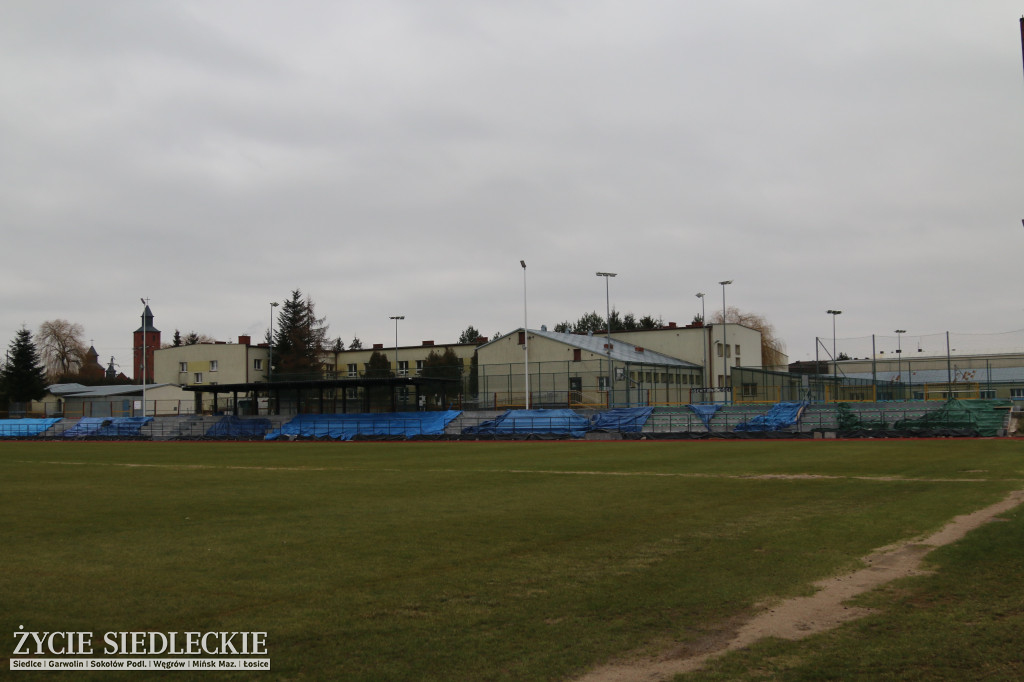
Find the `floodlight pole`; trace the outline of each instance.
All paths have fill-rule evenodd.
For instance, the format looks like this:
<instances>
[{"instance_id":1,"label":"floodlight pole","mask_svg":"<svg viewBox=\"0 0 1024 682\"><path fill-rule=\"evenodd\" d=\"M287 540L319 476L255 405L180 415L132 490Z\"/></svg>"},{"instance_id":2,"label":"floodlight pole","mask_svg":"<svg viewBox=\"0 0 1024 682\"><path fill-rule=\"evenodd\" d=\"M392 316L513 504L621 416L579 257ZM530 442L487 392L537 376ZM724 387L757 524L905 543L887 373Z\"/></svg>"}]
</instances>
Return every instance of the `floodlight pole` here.
<instances>
[{"instance_id":1,"label":"floodlight pole","mask_svg":"<svg viewBox=\"0 0 1024 682\"><path fill-rule=\"evenodd\" d=\"M268 347L269 351L268 370L268 416L273 414L272 408L273 396L271 387L272 379L273 347L274 340L273 333L274 309L279 306L278 302L274 301L270 303L270 330Z\"/></svg>"},{"instance_id":2,"label":"floodlight pole","mask_svg":"<svg viewBox=\"0 0 1024 682\"><path fill-rule=\"evenodd\" d=\"M838 402L837 362L838 362L836 350L836 317L843 312L839 310L830 310L826 313L832 315L833 325L833 352L832 357L833 361L834 397L834 402Z\"/></svg>"},{"instance_id":3,"label":"floodlight pole","mask_svg":"<svg viewBox=\"0 0 1024 682\"><path fill-rule=\"evenodd\" d=\"M702 359L702 389L707 389L707 345L706 330L705 301L704 303L705 294L702 292L695 294L700 299L702 308L701 321L702 347L703 352Z\"/></svg>"},{"instance_id":4,"label":"floodlight pole","mask_svg":"<svg viewBox=\"0 0 1024 682\"><path fill-rule=\"evenodd\" d=\"M727 341L726 308L725 286L733 283L732 279L718 282L722 286L723 306L723 318L722 322L723 338L723 386L725 398L727 402L732 402L729 399L730 393L728 389L729 385L729 378L728 365L729 353Z\"/></svg>"},{"instance_id":5,"label":"floodlight pole","mask_svg":"<svg viewBox=\"0 0 1024 682\"><path fill-rule=\"evenodd\" d=\"M395 377L399 376L398 349L398 321L406 318L402 315L397 316L390 316L389 319L395 320Z\"/></svg>"},{"instance_id":6,"label":"floodlight pole","mask_svg":"<svg viewBox=\"0 0 1024 682\"><path fill-rule=\"evenodd\" d=\"M527 293L526 264L524 259L520 261L523 272L523 296L524 318L524 368L525 390L525 409L530 410L530 393L529 370L528 335L527 308Z\"/></svg>"},{"instance_id":7,"label":"floodlight pole","mask_svg":"<svg viewBox=\"0 0 1024 682\"><path fill-rule=\"evenodd\" d=\"M596 276L605 278L606 284L606 330L609 378L608 385L608 408L612 409L613 393L613 383L612 350L612 343L610 333L611 320L610 315L610 305L609 282L610 278L617 276L617 273L605 272L597 272Z\"/></svg>"},{"instance_id":8,"label":"floodlight pole","mask_svg":"<svg viewBox=\"0 0 1024 682\"><path fill-rule=\"evenodd\" d=\"M894 331L897 335L898 341L898 347L896 352L898 360L898 371L897 376L902 390L902 386L901 353L901 335L907 331L902 329L898 329ZM903 392L901 389L901 397L903 397Z\"/></svg>"}]
</instances>

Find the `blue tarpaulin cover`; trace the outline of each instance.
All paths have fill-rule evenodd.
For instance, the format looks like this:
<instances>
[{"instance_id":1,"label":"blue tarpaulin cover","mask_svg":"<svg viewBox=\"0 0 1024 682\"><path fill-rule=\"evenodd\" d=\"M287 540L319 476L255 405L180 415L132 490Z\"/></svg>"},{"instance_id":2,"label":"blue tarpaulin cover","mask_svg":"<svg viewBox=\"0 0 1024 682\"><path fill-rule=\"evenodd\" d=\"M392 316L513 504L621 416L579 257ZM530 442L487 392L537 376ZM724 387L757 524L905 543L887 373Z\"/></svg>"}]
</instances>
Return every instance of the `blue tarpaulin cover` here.
<instances>
[{"instance_id":1,"label":"blue tarpaulin cover","mask_svg":"<svg viewBox=\"0 0 1024 682\"><path fill-rule=\"evenodd\" d=\"M596 430L606 430L624 432L640 432L653 411L654 407L640 407L638 408L618 408L599 413L592 418L591 427Z\"/></svg>"},{"instance_id":2,"label":"blue tarpaulin cover","mask_svg":"<svg viewBox=\"0 0 1024 682\"><path fill-rule=\"evenodd\" d=\"M581 437L592 428L589 420L568 409L543 409L527 410L511 410L492 420L482 422L478 425L464 429L463 433L483 435L537 434L569 435L573 437Z\"/></svg>"},{"instance_id":3,"label":"blue tarpaulin cover","mask_svg":"<svg viewBox=\"0 0 1024 682\"><path fill-rule=\"evenodd\" d=\"M795 424L800 411L808 403L804 402L785 402L776 404L765 414L759 415L735 427L734 431L759 432L777 431L789 426Z\"/></svg>"},{"instance_id":4,"label":"blue tarpaulin cover","mask_svg":"<svg viewBox=\"0 0 1024 682\"><path fill-rule=\"evenodd\" d=\"M209 437L263 437L272 427L270 420L263 418L245 419L235 416L226 416L209 428L205 435Z\"/></svg>"},{"instance_id":5,"label":"blue tarpaulin cover","mask_svg":"<svg viewBox=\"0 0 1024 682\"><path fill-rule=\"evenodd\" d=\"M719 409L720 405L708 404L688 404L689 409L700 417L706 428L710 431L710 422Z\"/></svg>"},{"instance_id":6,"label":"blue tarpaulin cover","mask_svg":"<svg viewBox=\"0 0 1024 682\"><path fill-rule=\"evenodd\" d=\"M84 417L73 427L64 433L64 437L137 437L141 435L141 429L144 424L154 421L152 417Z\"/></svg>"},{"instance_id":7,"label":"blue tarpaulin cover","mask_svg":"<svg viewBox=\"0 0 1024 682\"><path fill-rule=\"evenodd\" d=\"M61 418L26 418L22 419L0 420L0 438L23 437L28 437L37 436L50 428L55 424L61 421Z\"/></svg>"},{"instance_id":8,"label":"blue tarpaulin cover","mask_svg":"<svg viewBox=\"0 0 1024 682\"><path fill-rule=\"evenodd\" d=\"M347 441L358 435L369 436L401 436L407 438L420 435L442 435L446 426L453 420L460 415L461 411L448 410L436 412L414 412L314 415L298 415L280 428L266 435L265 440L274 440L280 437L327 438Z\"/></svg>"}]
</instances>

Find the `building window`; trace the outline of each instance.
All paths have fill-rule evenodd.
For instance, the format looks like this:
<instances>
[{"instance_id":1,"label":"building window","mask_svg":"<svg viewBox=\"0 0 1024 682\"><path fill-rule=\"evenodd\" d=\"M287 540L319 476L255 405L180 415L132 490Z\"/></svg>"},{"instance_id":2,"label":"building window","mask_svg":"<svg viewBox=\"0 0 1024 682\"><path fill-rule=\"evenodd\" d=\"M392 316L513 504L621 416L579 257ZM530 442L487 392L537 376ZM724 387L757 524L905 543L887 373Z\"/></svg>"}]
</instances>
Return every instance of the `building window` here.
<instances>
[{"instance_id":1,"label":"building window","mask_svg":"<svg viewBox=\"0 0 1024 682\"><path fill-rule=\"evenodd\" d=\"M203 383L203 374L200 372L198 372L194 374L194 383L199 384Z\"/></svg>"},{"instance_id":2,"label":"building window","mask_svg":"<svg viewBox=\"0 0 1024 682\"><path fill-rule=\"evenodd\" d=\"M416 375L421 375L424 367L424 361L422 360L417 360L416 363Z\"/></svg>"},{"instance_id":3,"label":"building window","mask_svg":"<svg viewBox=\"0 0 1024 682\"><path fill-rule=\"evenodd\" d=\"M743 383L742 386L742 393L743 397L748 398L753 398L757 396L757 392L758 386L756 383Z\"/></svg>"},{"instance_id":4,"label":"building window","mask_svg":"<svg viewBox=\"0 0 1024 682\"><path fill-rule=\"evenodd\" d=\"M408 368L409 364L408 361L403 360L398 362L398 376L408 376Z\"/></svg>"},{"instance_id":5,"label":"building window","mask_svg":"<svg viewBox=\"0 0 1024 682\"><path fill-rule=\"evenodd\" d=\"M188 363L186 362L179 362L179 372L187 372L188 370Z\"/></svg>"},{"instance_id":6,"label":"building window","mask_svg":"<svg viewBox=\"0 0 1024 682\"><path fill-rule=\"evenodd\" d=\"M600 391L604 391L608 390L608 376L598 376L598 388Z\"/></svg>"},{"instance_id":7,"label":"building window","mask_svg":"<svg viewBox=\"0 0 1024 682\"><path fill-rule=\"evenodd\" d=\"M218 362L217 360L213 360L211 361L210 362L210 372L214 372L218 371Z\"/></svg>"},{"instance_id":8,"label":"building window","mask_svg":"<svg viewBox=\"0 0 1024 682\"><path fill-rule=\"evenodd\" d=\"M996 399L996 393L995 389L981 389L979 396L982 399Z\"/></svg>"},{"instance_id":9,"label":"building window","mask_svg":"<svg viewBox=\"0 0 1024 682\"><path fill-rule=\"evenodd\" d=\"M723 357L723 347L721 343L717 343L716 345L717 357Z\"/></svg>"},{"instance_id":10,"label":"building window","mask_svg":"<svg viewBox=\"0 0 1024 682\"><path fill-rule=\"evenodd\" d=\"M253 369L256 370L262 370L262 359L254 359L253 364Z\"/></svg>"},{"instance_id":11,"label":"building window","mask_svg":"<svg viewBox=\"0 0 1024 682\"><path fill-rule=\"evenodd\" d=\"M348 377L358 377L358 367L356 363L347 363Z\"/></svg>"},{"instance_id":12,"label":"building window","mask_svg":"<svg viewBox=\"0 0 1024 682\"><path fill-rule=\"evenodd\" d=\"M738 344L737 343L734 347L735 351L735 354L738 358L740 355L740 345Z\"/></svg>"},{"instance_id":13,"label":"building window","mask_svg":"<svg viewBox=\"0 0 1024 682\"><path fill-rule=\"evenodd\" d=\"M1011 399L1024 399L1024 388L1016 388L1010 388L1010 395Z\"/></svg>"},{"instance_id":14,"label":"building window","mask_svg":"<svg viewBox=\"0 0 1024 682\"><path fill-rule=\"evenodd\" d=\"M581 349L573 349L573 362L579 362L583 359L581 357L582 351Z\"/></svg>"}]
</instances>

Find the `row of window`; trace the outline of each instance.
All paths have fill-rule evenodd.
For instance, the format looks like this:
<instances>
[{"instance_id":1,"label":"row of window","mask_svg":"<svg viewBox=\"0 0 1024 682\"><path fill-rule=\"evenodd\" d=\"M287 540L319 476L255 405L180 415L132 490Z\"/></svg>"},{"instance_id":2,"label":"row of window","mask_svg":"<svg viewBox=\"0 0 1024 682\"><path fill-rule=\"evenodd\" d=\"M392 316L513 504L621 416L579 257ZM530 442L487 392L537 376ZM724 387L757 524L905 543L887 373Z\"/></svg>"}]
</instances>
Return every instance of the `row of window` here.
<instances>
[{"instance_id":1,"label":"row of window","mask_svg":"<svg viewBox=\"0 0 1024 682\"><path fill-rule=\"evenodd\" d=\"M209 363L209 372L218 372L218 360L210 360ZM188 366L188 362L179 362L179 372L183 373L187 373L189 371ZM257 360L256 362L258 363L261 361Z\"/></svg>"},{"instance_id":2,"label":"row of window","mask_svg":"<svg viewBox=\"0 0 1024 682\"><path fill-rule=\"evenodd\" d=\"M702 378L700 375L680 374L652 371L646 371L642 372L630 371L630 380L634 383L681 385L702 385Z\"/></svg>"},{"instance_id":3,"label":"row of window","mask_svg":"<svg viewBox=\"0 0 1024 682\"><path fill-rule=\"evenodd\" d=\"M727 345L725 347L725 357L732 357L731 352L734 348L736 358L740 357L740 344L736 344L731 346ZM716 345L718 357L723 357L723 344L717 343Z\"/></svg>"}]
</instances>

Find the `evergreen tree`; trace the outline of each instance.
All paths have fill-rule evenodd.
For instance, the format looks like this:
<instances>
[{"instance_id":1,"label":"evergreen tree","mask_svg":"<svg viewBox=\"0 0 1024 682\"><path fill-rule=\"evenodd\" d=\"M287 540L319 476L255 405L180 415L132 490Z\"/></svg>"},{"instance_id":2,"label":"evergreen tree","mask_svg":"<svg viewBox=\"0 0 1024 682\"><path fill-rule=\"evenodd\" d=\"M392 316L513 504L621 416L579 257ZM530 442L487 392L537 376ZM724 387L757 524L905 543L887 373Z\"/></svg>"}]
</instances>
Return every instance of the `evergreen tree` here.
<instances>
[{"instance_id":1,"label":"evergreen tree","mask_svg":"<svg viewBox=\"0 0 1024 682\"><path fill-rule=\"evenodd\" d=\"M278 315L278 327L275 331L274 344L275 367L283 374L319 374L322 370L322 354L327 348L327 326L324 318L317 318L314 304L310 298L303 298L301 291L297 289L292 292L290 299L284 302Z\"/></svg>"},{"instance_id":2,"label":"evergreen tree","mask_svg":"<svg viewBox=\"0 0 1024 682\"><path fill-rule=\"evenodd\" d=\"M590 332L594 333L604 331L605 325L604 318L595 312L583 314L573 327L572 332L578 334L586 334Z\"/></svg>"},{"instance_id":3,"label":"evergreen tree","mask_svg":"<svg viewBox=\"0 0 1024 682\"><path fill-rule=\"evenodd\" d=\"M474 326L470 325L463 331L458 340L458 343L463 344L476 343L478 338L481 338L481 333Z\"/></svg>"},{"instance_id":4,"label":"evergreen tree","mask_svg":"<svg viewBox=\"0 0 1024 682\"><path fill-rule=\"evenodd\" d=\"M424 361L421 376L429 378L461 378L462 374L462 363L460 359L451 348L446 348L443 353L439 353L435 350L431 351Z\"/></svg>"},{"instance_id":5,"label":"evergreen tree","mask_svg":"<svg viewBox=\"0 0 1024 682\"><path fill-rule=\"evenodd\" d=\"M648 330L660 329L663 325L663 321L660 317L656 319L649 315L647 315L639 319L639 329Z\"/></svg>"},{"instance_id":6,"label":"evergreen tree","mask_svg":"<svg viewBox=\"0 0 1024 682\"><path fill-rule=\"evenodd\" d=\"M196 332L192 331L185 337L184 345L195 345L199 343L199 336Z\"/></svg>"},{"instance_id":7,"label":"evergreen tree","mask_svg":"<svg viewBox=\"0 0 1024 682\"><path fill-rule=\"evenodd\" d=\"M368 360L365 375L367 377L385 378L393 376L389 359L387 355L379 351L374 351Z\"/></svg>"},{"instance_id":8,"label":"evergreen tree","mask_svg":"<svg viewBox=\"0 0 1024 682\"><path fill-rule=\"evenodd\" d=\"M172 347L180 347L182 344L182 338L179 330L175 329L173 336L172 343Z\"/></svg>"},{"instance_id":9,"label":"evergreen tree","mask_svg":"<svg viewBox=\"0 0 1024 682\"><path fill-rule=\"evenodd\" d=\"M363 348L362 343L358 336L354 336L353 340L349 343L349 350L360 350Z\"/></svg>"},{"instance_id":10,"label":"evergreen tree","mask_svg":"<svg viewBox=\"0 0 1024 682\"><path fill-rule=\"evenodd\" d=\"M0 374L0 391L8 401L24 403L44 397L47 382L45 371L38 351L32 339L31 331L22 327L8 348L8 359Z\"/></svg>"}]
</instances>

